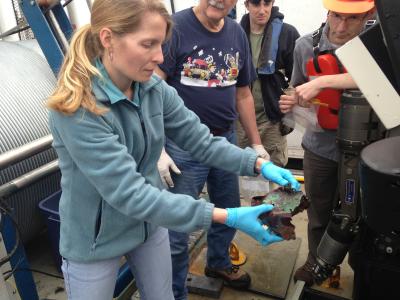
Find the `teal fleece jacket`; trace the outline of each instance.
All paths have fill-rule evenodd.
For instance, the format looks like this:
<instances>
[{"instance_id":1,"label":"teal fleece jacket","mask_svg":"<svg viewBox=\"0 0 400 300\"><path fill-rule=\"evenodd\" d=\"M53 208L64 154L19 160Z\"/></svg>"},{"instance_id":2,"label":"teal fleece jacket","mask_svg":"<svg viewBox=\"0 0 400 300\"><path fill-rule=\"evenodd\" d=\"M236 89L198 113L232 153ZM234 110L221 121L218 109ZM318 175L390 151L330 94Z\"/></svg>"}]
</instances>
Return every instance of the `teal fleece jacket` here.
<instances>
[{"instance_id":1,"label":"teal fleece jacket","mask_svg":"<svg viewBox=\"0 0 400 300\"><path fill-rule=\"evenodd\" d=\"M95 115L82 108L70 116L54 111L50 111L50 126L54 140L53 145L57 152L62 176L61 183L62 193L59 207L61 224L60 241L60 253L65 258L82 262L88 262L123 255L145 241L159 225L182 233L210 227L212 219L213 204L207 202L203 199L197 200L187 195L173 194L164 189L157 168L157 164L166 136L170 138L183 149L189 151L194 158L210 166L243 175L254 176L256 153L249 148L243 150L227 142L224 138L211 136L207 127L201 124L197 116L185 107L177 92L157 76L153 76L148 82L135 84L135 96L133 101L128 100L109 78L103 66L99 66L103 79L96 78L92 81L93 91L98 103L109 108L108 112L100 116Z\"/></svg>"}]
</instances>

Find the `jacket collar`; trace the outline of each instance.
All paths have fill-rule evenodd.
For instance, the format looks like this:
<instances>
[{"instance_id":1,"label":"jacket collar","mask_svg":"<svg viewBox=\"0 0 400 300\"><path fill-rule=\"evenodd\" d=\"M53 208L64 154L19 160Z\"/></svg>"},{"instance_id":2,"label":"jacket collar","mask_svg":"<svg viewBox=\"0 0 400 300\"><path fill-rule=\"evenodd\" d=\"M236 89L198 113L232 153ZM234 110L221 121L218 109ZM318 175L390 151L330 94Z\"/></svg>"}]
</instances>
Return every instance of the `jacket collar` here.
<instances>
[{"instance_id":1,"label":"jacket collar","mask_svg":"<svg viewBox=\"0 0 400 300\"><path fill-rule=\"evenodd\" d=\"M96 68L100 71L101 77L96 76L92 78L93 92L96 98L101 102L110 102L112 105L122 100L128 100L126 96L122 92L112 81L109 76L104 66L98 57L96 58L95 63ZM143 99L143 95L163 80L159 76L153 75L149 81L141 83L137 82L134 82L134 94L133 103L140 105L140 100Z\"/></svg>"}]
</instances>

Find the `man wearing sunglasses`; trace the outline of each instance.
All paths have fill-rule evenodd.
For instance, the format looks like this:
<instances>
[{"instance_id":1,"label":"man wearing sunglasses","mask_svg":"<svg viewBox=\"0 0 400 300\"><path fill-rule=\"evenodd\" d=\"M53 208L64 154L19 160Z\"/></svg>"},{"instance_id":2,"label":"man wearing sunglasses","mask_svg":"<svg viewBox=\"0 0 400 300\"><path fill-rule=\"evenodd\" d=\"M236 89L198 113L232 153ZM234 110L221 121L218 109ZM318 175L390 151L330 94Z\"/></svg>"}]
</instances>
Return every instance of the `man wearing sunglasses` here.
<instances>
[{"instance_id":1,"label":"man wearing sunglasses","mask_svg":"<svg viewBox=\"0 0 400 300\"><path fill-rule=\"evenodd\" d=\"M257 72L257 80L252 83L252 92L255 104L255 110L258 130L264 147L270 155L271 161L278 165L282 166L286 165L288 159L286 135L290 132L290 129L282 124L281 120L283 115L279 108L279 98L282 93L282 90L288 87L288 82L291 77L293 65L293 52L296 40L299 36L298 31L291 25L283 23L284 16L274 4L274 0L246 0L245 3L248 13L244 15L240 23L246 33L251 49L253 63ZM250 145L241 125L238 123L238 144L243 148Z\"/></svg>"},{"instance_id":2,"label":"man wearing sunglasses","mask_svg":"<svg viewBox=\"0 0 400 300\"><path fill-rule=\"evenodd\" d=\"M324 89L335 89L340 90L348 88L352 88L356 85L348 73L332 75L319 76L313 80L307 81L311 77L307 72L306 65L315 54L315 39L319 36L318 47L320 52L329 52L336 49L358 35L365 29L366 23L372 16L374 12L374 0L323 0L323 4L328 10L326 24L314 33L306 35L297 40L294 52L294 64L291 83L296 88L293 96L282 95L280 101L280 108L283 113L289 112L294 105L310 106L312 99ZM306 193L311 200L311 204L307 211L308 217L308 243L309 251L306 263L296 271L294 276L295 280L304 280L308 286L313 284L312 268L314 264L318 246L328 224L336 201L335 195L338 184L338 155L335 142L336 136L336 129L326 130L319 132L307 130L303 136L302 145L305 151L303 163Z\"/></svg>"}]
</instances>

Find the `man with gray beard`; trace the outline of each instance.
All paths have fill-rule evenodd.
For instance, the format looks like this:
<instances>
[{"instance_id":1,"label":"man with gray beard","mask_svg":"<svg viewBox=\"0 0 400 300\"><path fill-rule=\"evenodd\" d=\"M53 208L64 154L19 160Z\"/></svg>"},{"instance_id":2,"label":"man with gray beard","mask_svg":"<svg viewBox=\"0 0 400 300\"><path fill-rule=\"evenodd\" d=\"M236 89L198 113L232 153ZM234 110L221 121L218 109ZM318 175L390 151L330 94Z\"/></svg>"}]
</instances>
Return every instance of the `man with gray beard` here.
<instances>
[{"instance_id":1,"label":"man with gray beard","mask_svg":"<svg viewBox=\"0 0 400 300\"><path fill-rule=\"evenodd\" d=\"M238 0L200 0L197 6L179 12L174 15L175 28L171 39L164 47L164 61L160 66L159 75L175 88L187 107L196 113L202 122L209 127L211 133L236 144L235 120L239 118L252 147L260 157L269 158L268 154L262 145L255 120L254 102L249 85L257 78L251 59L251 55L246 35L240 26L227 16ZM210 200L217 208L240 207L239 187L237 175L201 164L171 141L167 141L159 162L159 172L169 185L171 192L187 194L198 197L206 182ZM205 272L206 276L223 278L226 283L235 288L244 289L250 285L250 276L245 272L232 266L229 254L229 246L236 232L224 225L214 224L207 234L208 250ZM170 231L170 240L173 268L173 287L175 299L187 299L187 290L185 285L188 269L188 234ZM170 174L169 167L177 173L176 165L182 174Z\"/></svg>"}]
</instances>

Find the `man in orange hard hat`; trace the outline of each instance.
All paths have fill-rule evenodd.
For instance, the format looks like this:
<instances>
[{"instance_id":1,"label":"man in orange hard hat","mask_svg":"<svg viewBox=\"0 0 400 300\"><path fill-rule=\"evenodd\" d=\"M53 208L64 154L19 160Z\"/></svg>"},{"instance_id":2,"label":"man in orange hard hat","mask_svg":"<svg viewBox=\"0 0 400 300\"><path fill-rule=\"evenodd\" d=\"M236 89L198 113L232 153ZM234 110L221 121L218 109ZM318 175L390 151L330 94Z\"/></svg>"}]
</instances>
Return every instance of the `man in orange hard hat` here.
<instances>
[{"instance_id":1,"label":"man in orange hard hat","mask_svg":"<svg viewBox=\"0 0 400 300\"><path fill-rule=\"evenodd\" d=\"M348 73L321 76L309 81L306 66L308 61L314 57L314 51L317 46L321 53L333 51L358 35L364 30L367 22L374 15L375 8L373 0L323 0L323 4L328 11L326 22L316 31L297 39L294 54L294 64L291 83L295 88L295 94L290 96L284 94L280 99L280 108L283 113L289 112L294 105L309 106L316 95L325 89L344 89L354 87L354 82ZM307 261L295 272L294 280L304 280L308 286L313 284L312 268L315 263L317 248L328 224L336 201L335 195L338 184L338 154L335 143L336 135L336 130L326 130L318 132L307 129L303 137L302 144L304 151L304 158L303 162L306 193L312 202L308 210L308 244L309 250Z\"/></svg>"}]
</instances>

